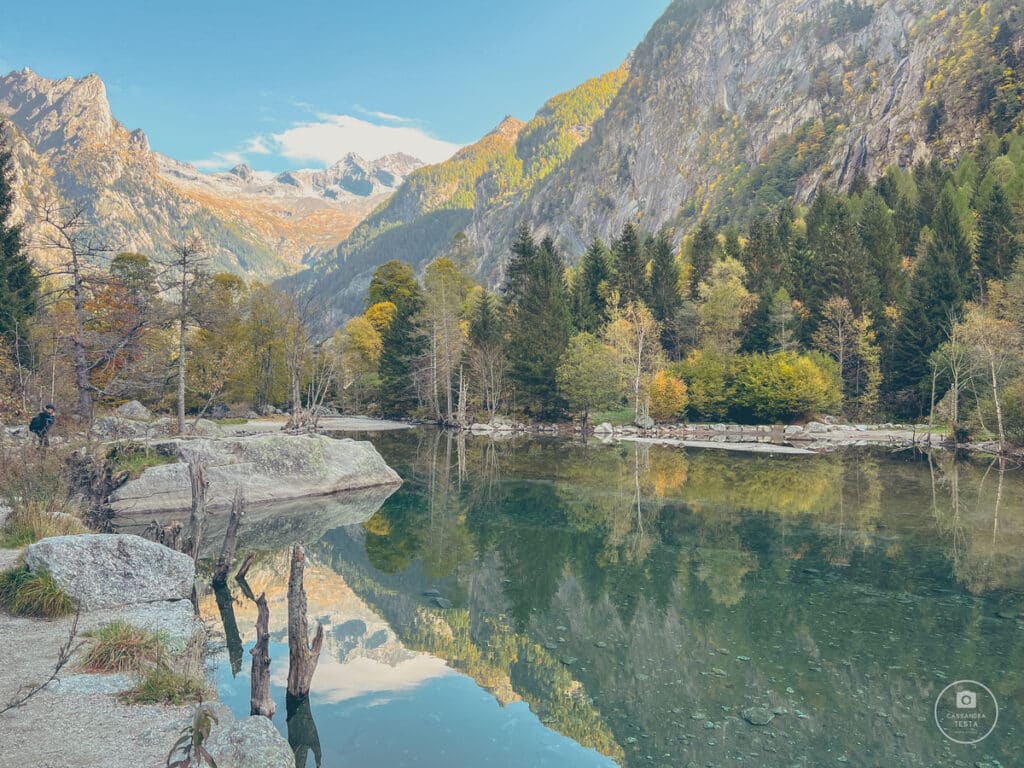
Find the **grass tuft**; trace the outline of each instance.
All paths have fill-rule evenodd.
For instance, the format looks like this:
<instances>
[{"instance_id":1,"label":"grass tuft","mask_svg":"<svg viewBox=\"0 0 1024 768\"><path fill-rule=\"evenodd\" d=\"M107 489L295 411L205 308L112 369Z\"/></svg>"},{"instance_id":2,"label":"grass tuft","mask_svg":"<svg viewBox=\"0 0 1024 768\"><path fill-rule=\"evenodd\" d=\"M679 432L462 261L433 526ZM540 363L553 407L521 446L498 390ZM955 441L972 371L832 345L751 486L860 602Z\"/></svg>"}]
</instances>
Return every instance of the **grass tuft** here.
<instances>
[{"instance_id":1,"label":"grass tuft","mask_svg":"<svg viewBox=\"0 0 1024 768\"><path fill-rule=\"evenodd\" d=\"M122 701L134 704L165 704L182 705L187 703L200 702L211 695L205 682L196 677L175 672L165 668L150 671L137 686L121 694Z\"/></svg>"},{"instance_id":2,"label":"grass tuft","mask_svg":"<svg viewBox=\"0 0 1024 768\"><path fill-rule=\"evenodd\" d=\"M219 425L243 425L248 423L248 419L241 417L228 417L213 420Z\"/></svg>"},{"instance_id":3,"label":"grass tuft","mask_svg":"<svg viewBox=\"0 0 1024 768\"><path fill-rule=\"evenodd\" d=\"M160 666L167 656L166 640L163 636L136 627L124 622L118 621L99 628L90 634L91 642L80 664L83 671L102 673L144 671Z\"/></svg>"},{"instance_id":4,"label":"grass tuft","mask_svg":"<svg viewBox=\"0 0 1024 768\"><path fill-rule=\"evenodd\" d=\"M0 573L0 606L12 614L18 616L53 618L69 615L74 612L75 606L72 598L60 588L48 573L31 573L25 566Z\"/></svg>"},{"instance_id":5,"label":"grass tuft","mask_svg":"<svg viewBox=\"0 0 1024 768\"><path fill-rule=\"evenodd\" d=\"M178 457L164 454L157 451L148 446L130 443L113 446L107 454L107 460L113 472L118 473L127 471L132 479L137 479L147 468L178 462Z\"/></svg>"},{"instance_id":6,"label":"grass tuft","mask_svg":"<svg viewBox=\"0 0 1024 768\"><path fill-rule=\"evenodd\" d=\"M17 506L9 516L0 530L0 548L20 548L44 538L83 533L87 531L82 522L73 514L52 509L46 504L35 501L30 501Z\"/></svg>"}]
</instances>

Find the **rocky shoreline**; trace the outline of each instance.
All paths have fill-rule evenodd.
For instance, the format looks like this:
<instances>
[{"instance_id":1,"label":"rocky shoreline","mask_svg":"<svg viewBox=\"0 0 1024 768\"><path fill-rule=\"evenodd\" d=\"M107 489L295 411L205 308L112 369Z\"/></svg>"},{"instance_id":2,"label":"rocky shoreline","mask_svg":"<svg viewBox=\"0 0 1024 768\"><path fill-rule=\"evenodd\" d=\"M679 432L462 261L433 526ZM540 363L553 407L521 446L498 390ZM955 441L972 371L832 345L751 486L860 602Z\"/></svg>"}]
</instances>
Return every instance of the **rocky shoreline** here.
<instances>
[{"instance_id":1,"label":"rocky shoreline","mask_svg":"<svg viewBox=\"0 0 1024 768\"><path fill-rule=\"evenodd\" d=\"M79 607L76 618L44 619L3 616L0 620L0 644L5 650L5 664L0 666L0 694L4 702L26 686L37 685L51 674L60 647L76 624L76 651L54 680L21 706L0 715L0 728L5 734L1 765L46 768L112 768L164 765L171 746L191 721L196 705L142 705L122 703L118 695L138 684L138 673L89 673L78 668L84 652L80 642L84 635L118 620L162 636L174 662L201 664L207 652L208 634L190 599L195 583L195 567L190 557L139 537L122 534L85 534L45 539L29 546L26 551L0 550L0 569L14 568L22 557L30 571L47 571ZM291 768L295 759L287 741L266 717L235 718L226 707L216 704L218 721L206 745L220 768ZM55 728L59 728L61 739L51 738Z\"/></svg>"}]
</instances>

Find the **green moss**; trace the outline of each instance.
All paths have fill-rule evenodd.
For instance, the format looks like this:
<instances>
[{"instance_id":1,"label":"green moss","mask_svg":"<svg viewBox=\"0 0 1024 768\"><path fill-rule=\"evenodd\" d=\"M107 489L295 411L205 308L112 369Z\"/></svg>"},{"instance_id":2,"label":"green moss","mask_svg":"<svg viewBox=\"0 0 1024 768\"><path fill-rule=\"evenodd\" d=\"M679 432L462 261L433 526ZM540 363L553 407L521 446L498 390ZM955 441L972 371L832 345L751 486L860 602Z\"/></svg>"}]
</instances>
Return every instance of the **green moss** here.
<instances>
[{"instance_id":1,"label":"green moss","mask_svg":"<svg viewBox=\"0 0 1024 768\"><path fill-rule=\"evenodd\" d=\"M107 459L113 472L118 473L126 470L132 478L137 478L148 468L165 464L178 462L178 457L163 454L148 447L131 443L115 446L108 451Z\"/></svg>"},{"instance_id":2,"label":"green moss","mask_svg":"<svg viewBox=\"0 0 1024 768\"><path fill-rule=\"evenodd\" d=\"M17 616L24 616L50 618L65 616L73 612L75 607L73 601L56 583L49 574L30 572L24 565L4 572L0 573L0 607Z\"/></svg>"},{"instance_id":3,"label":"green moss","mask_svg":"<svg viewBox=\"0 0 1024 768\"><path fill-rule=\"evenodd\" d=\"M123 693L120 698L126 703L141 704L167 704L180 705L199 702L209 697L209 691L205 682L193 676L185 675L166 669L157 669L147 674L137 686Z\"/></svg>"},{"instance_id":4,"label":"green moss","mask_svg":"<svg viewBox=\"0 0 1024 768\"><path fill-rule=\"evenodd\" d=\"M226 418L216 419L215 422L220 425L243 425L248 423L248 419L240 417L232 417Z\"/></svg>"}]
</instances>

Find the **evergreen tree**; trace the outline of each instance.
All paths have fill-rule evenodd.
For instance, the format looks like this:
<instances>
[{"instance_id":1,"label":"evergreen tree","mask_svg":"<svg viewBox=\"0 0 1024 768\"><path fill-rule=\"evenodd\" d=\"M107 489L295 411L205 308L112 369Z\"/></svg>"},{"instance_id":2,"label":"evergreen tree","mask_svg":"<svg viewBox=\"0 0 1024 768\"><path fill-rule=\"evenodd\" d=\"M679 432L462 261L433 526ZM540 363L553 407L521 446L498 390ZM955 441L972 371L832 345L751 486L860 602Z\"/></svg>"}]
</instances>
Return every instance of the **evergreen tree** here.
<instances>
[{"instance_id":1,"label":"evergreen tree","mask_svg":"<svg viewBox=\"0 0 1024 768\"><path fill-rule=\"evenodd\" d=\"M958 316L964 304L969 276L970 254L951 188L947 188L940 197L932 218L935 228L932 239L915 269L909 285L903 314L891 350L888 367L888 388L895 407L906 415L915 415L923 412L925 404L924 383L929 380L929 356L944 341L950 321Z\"/></svg>"},{"instance_id":2,"label":"evergreen tree","mask_svg":"<svg viewBox=\"0 0 1024 768\"><path fill-rule=\"evenodd\" d=\"M423 356L426 350L426 339L418 326L418 317L424 306L423 294L414 280L396 303L396 314L383 336L383 345L379 365L381 403L384 414L390 416L409 416L417 405L417 395L412 371L415 362Z\"/></svg>"},{"instance_id":3,"label":"evergreen tree","mask_svg":"<svg viewBox=\"0 0 1024 768\"><path fill-rule=\"evenodd\" d=\"M502 287L503 295L507 304L514 308L520 304L527 281L529 272L537 256L538 249L529 228L526 224L522 224L511 247L512 254L506 269L505 282Z\"/></svg>"},{"instance_id":4,"label":"evergreen tree","mask_svg":"<svg viewBox=\"0 0 1024 768\"><path fill-rule=\"evenodd\" d=\"M693 234L690 244L691 279L690 286L690 299L697 300L699 293L698 288L701 282L706 281L710 273L713 262L713 254L717 241L717 233L706 219L702 219Z\"/></svg>"},{"instance_id":5,"label":"evergreen tree","mask_svg":"<svg viewBox=\"0 0 1024 768\"><path fill-rule=\"evenodd\" d=\"M14 202L14 192L11 180L11 151L5 148L8 136L6 126L0 123L0 339L6 346L9 354L17 352L18 362L26 363L29 349L27 327L29 321L37 309L39 282L25 251L21 236L21 227L10 223Z\"/></svg>"},{"instance_id":6,"label":"evergreen tree","mask_svg":"<svg viewBox=\"0 0 1024 768\"><path fill-rule=\"evenodd\" d=\"M656 320L662 323L674 317L683 302L679 290L679 271L671 241L667 233L661 232L651 243L652 258L651 273L648 291L648 304Z\"/></svg>"},{"instance_id":7,"label":"evergreen tree","mask_svg":"<svg viewBox=\"0 0 1024 768\"><path fill-rule=\"evenodd\" d=\"M612 282L611 255L603 242L596 238L583 256L579 265L577 278L573 286L572 309L574 327L581 332L597 333L607 322L607 294Z\"/></svg>"},{"instance_id":8,"label":"evergreen tree","mask_svg":"<svg viewBox=\"0 0 1024 768\"><path fill-rule=\"evenodd\" d=\"M525 251L532 254L517 271L518 277L510 292L518 298L511 308L510 340L508 350L508 359L516 404L531 416L554 417L564 412L564 404L558 393L556 370L570 337L571 321L564 281L564 265L551 240L547 238L537 247L530 236L517 240L517 245L533 246Z\"/></svg>"},{"instance_id":9,"label":"evergreen tree","mask_svg":"<svg viewBox=\"0 0 1024 768\"><path fill-rule=\"evenodd\" d=\"M614 258L616 277L616 285L620 294L622 305L643 300L646 284L646 255L636 228L632 223L627 223L618 238L613 242L612 249Z\"/></svg>"},{"instance_id":10,"label":"evergreen tree","mask_svg":"<svg viewBox=\"0 0 1024 768\"><path fill-rule=\"evenodd\" d=\"M900 252L893 217L883 198L879 194L869 190L864 195L863 204L858 223L858 229L863 246L866 251L868 267L876 278L879 289L879 295L875 307L876 313L881 308L900 299L903 291L903 277Z\"/></svg>"},{"instance_id":11,"label":"evergreen tree","mask_svg":"<svg viewBox=\"0 0 1024 768\"><path fill-rule=\"evenodd\" d=\"M979 226L978 257L977 262L981 290L987 281L992 279L1001 280L1008 276L1020 251L1015 220L1006 195L1001 185L997 182L993 187L981 211Z\"/></svg>"},{"instance_id":12,"label":"evergreen tree","mask_svg":"<svg viewBox=\"0 0 1024 768\"><path fill-rule=\"evenodd\" d=\"M504 402L505 388L505 344L504 321L499 302L493 294L484 291L470 310L468 335L469 347L469 362L480 404L492 419Z\"/></svg>"}]
</instances>

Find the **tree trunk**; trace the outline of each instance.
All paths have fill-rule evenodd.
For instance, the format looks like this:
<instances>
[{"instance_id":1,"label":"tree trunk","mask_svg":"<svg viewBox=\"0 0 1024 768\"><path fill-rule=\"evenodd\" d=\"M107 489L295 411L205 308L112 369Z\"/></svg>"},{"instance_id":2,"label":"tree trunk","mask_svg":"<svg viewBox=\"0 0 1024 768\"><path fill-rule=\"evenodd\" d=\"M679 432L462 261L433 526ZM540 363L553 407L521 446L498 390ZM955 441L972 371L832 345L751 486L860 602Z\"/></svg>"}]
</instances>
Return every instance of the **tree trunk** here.
<instances>
[{"instance_id":1,"label":"tree trunk","mask_svg":"<svg viewBox=\"0 0 1024 768\"><path fill-rule=\"evenodd\" d=\"M245 509L244 499L241 487L237 487L235 494L221 551L212 581L214 587L223 586L227 583L228 573L233 562L239 528Z\"/></svg>"},{"instance_id":2,"label":"tree trunk","mask_svg":"<svg viewBox=\"0 0 1024 768\"><path fill-rule=\"evenodd\" d=\"M256 600L258 611L256 627L257 637L255 645L250 652L252 656L251 687L251 715L262 715L272 719L276 708L270 693L270 668L271 658L269 652L269 612L265 592Z\"/></svg>"},{"instance_id":3,"label":"tree trunk","mask_svg":"<svg viewBox=\"0 0 1024 768\"><path fill-rule=\"evenodd\" d=\"M72 257L73 301L75 324L72 353L72 361L75 372L75 382L78 398L78 415L91 425L93 407L92 396L89 378L89 369L85 345L85 302L84 287L77 255L72 245Z\"/></svg>"},{"instance_id":4,"label":"tree trunk","mask_svg":"<svg viewBox=\"0 0 1024 768\"><path fill-rule=\"evenodd\" d=\"M184 434L185 430L185 379L186 331L187 322L183 305L179 322L179 343L177 385L177 428L178 434Z\"/></svg>"},{"instance_id":5,"label":"tree trunk","mask_svg":"<svg viewBox=\"0 0 1024 768\"><path fill-rule=\"evenodd\" d=\"M189 528L191 540L191 549L189 553L194 561L198 559L200 548L202 532L202 523L206 513L208 483L205 478L204 467L200 462L189 462L189 472L191 487L191 507Z\"/></svg>"},{"instance_id":6,"label":"tree trunk","mask_svg":"<svg viewBox=\"0 0 1024 768\"><path fill-rule=\"evenodd\" d=\"M304 546L296 545L292 550L290 574L288 588L288 620L289 666L287 685L287 695L300 699L308 696L312 678L316 668L323 639L323 625L319 623L312 645L308 645L308 630L307 601L303 583L303 576L305 561Z\"/></svg>"},{"instance_id":7,"label":"tree trunk","mask_svg":"<svg viewBox=\"0 0 1024 768\"><path fill-rule=\"evenodd\" d=\"M1000 452L1001 454L1005 452L1005 435L1002 410L999 394L997 370L995 363L994 355L990 355L990 367L991 381L994 403L996 413Z\"/></svg>"}]
</instances>

